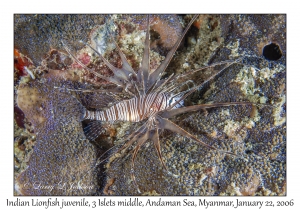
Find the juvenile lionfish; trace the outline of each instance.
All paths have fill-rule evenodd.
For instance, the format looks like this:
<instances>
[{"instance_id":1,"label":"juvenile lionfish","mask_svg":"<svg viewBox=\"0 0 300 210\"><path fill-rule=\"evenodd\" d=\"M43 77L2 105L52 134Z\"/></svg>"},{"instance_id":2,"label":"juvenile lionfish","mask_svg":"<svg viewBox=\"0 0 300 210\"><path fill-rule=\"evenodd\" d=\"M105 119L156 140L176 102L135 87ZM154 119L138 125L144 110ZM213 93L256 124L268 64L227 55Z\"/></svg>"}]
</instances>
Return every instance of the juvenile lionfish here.
<instances>
[{"instance_id":1,"label":"juvenile lionfish","mask_svg":"<svg viewBox=\"0 0 300 210\"><path fill-rule=\"evenodd\" d=\"M179 114L203 110L210 108L239 105L255 105L250 102L234 102L207 104L202 104L190 106L184 106L184 100L198 89L218 76L230 66L240 62L240 60L231 60L217 63L179 75L173 75L165 76L164 73L185 35L198 16L196 14L189 23L180 37L173 46L157 69L150 71L150 32L149 15L147 19L147 28L142 61L140 67L137 72L133 69L115 41L111 38L117 49L122 62L122 68L116 68L102 55L101 50L84 41L80 41L90 48L93 52L97 54L114 75L110 77L103 76L84 64L73 55L65 43L63 43L66 50L77 63L96 76L119 87L110 92L114 92L118 91L128 95L127 99L115 102L104 110L99 111L84 109L82 120L92 120L112 123L118 121L140 122L142 124L128 136L124 144L117 152L124 151L133 146L131 164L131 178L137 189L140 192L134 173L134 165L137 154L142 146L149 140L153 142L159 159L163 167L168 173L173 175L169 170L163 160L160 144L160 134L163 130L167 130L191 139L203 146L216 151L234 156L239 156L232 152L220 150L202 141L169 119ZM202 83L195 85L192 81L187 79L193 74L216 66L221 67L219 71L211 76ZM93 127L99 125L95 123L89 126L86 133L87 137L96 138L98 129ZM106 89L105 92L109 94L110 90Z\"/></svg>"}]
</instances>

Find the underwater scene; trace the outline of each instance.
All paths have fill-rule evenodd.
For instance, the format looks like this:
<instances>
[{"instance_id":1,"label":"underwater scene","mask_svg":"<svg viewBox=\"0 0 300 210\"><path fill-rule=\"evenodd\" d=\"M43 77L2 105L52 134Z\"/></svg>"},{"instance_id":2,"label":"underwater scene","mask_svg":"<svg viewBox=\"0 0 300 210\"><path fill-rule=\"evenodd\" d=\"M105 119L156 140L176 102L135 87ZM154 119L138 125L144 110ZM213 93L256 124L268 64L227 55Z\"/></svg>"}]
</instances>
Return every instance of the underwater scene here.
<instances>
[{"instance_id":1,"label":"underwater scene","mask_svg":"<svg viewBox=\"0 0 300 210\"><path fill-rule=\"evenodd\" d=\"M209 14L126 15L118 14L106 15L86 14L14 14L14 195L67 195L150 195L173 196L179 195L200 196L255 196L286 195L286 14L227 15Z\"/></svg>"}]
</instances>

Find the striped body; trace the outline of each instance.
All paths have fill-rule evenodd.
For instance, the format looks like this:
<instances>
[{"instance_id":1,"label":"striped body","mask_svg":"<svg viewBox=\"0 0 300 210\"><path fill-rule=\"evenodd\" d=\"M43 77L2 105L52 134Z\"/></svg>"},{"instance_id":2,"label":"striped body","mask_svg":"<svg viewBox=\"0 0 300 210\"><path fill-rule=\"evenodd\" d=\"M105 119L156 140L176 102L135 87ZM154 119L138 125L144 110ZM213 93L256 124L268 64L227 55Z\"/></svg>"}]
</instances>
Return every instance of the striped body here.
<instances>
[{"instance_id":1,"label":"striped body","mask_svg":"<svg viewBox=\"0 0 300 210\"><path fill-rule=\"evenodd\" d=\"M147 95L143 95L139 97L135 97L131 99L120 102L103 111L92 111L86 110L85 112L84 119L87 119L103 121L112 121L110 122L119 121L124 121L137 122L141 121L158 112L164 110L170 106L169 99L165 93L152 93Z\"/></svg>"}]
</instances>

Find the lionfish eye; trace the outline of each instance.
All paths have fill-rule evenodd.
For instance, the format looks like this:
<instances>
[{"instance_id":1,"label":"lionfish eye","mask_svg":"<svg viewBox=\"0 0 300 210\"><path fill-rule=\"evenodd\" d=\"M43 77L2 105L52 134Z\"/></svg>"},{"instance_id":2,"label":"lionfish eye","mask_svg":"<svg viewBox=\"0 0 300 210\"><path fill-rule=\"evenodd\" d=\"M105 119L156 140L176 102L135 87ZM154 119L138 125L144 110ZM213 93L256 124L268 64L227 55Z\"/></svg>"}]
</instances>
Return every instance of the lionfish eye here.
<instances>
[{"instance_id":1,"label":"lionfish eye","mask_svg":"<svg viewBox=\"0 0 300 210\"><path fill-rule=\"evenodd\" d=\"M173 98L169 100L169 106L172 104Z\"/></svg>"}]
</instances>

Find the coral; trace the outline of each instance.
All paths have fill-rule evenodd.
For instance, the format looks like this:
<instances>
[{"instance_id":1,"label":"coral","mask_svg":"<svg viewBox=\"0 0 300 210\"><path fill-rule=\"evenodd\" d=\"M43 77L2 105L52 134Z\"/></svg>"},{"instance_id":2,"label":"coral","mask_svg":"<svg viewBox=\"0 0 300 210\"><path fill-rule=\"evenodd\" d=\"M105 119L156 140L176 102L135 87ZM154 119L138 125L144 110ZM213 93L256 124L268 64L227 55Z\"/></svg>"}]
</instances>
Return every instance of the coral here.
<instances>
[{"instance_id":1,"label":"coral","mask_svg":"<svg viewBox=\"0 0 300 210\"><path fill-rule=\"evenodd\" d=\"M25 56L16 49L14 49L14 68L17 75L17 77L24 76L28 74L29 73L31 73L29 69L32 65L32 61L26 56Z\"/></svg>"},{"instance_id":2,"label":"coral","mask_svg":"<svg viewBox=\"0 0 300 210\"><path fill-rule=\"evenodd\" d=\"M73 63L72 59L66 54L57 50L51 50L49 54L44 60L45 63L47 63L46 68L56 70L64 70L70 65ZM85 61L84 63L86 64L87 62Z\"/></svg>"},{"instance_id":3,"label":"coral","mask_svg":"<svg viewBox=\"0 0 300 210\"><path fill-rule=\"evenodd\" d=\"M175 43L180 36L183 30L180 17L179 17L175 15L151 15L149 18L151 33L151 49L156 48L154 49L160 48L160 50L169 50ZM147 25L147 18L143 15L133 15L126 18L129 19L129 23L130 23L130 19L137 25L138 29L143 30L145 30ZM131 29L128 30L128 23L124 25L123 30L127 31L131 31Z\"/></svg>"},{"instance_id":4,"label":"coral","mask_svg":"<svg viewBox=\"0 0 300 210\"><path fill-rule=\"evenodd\" d=\"M160 45L164 48L168 50L173 46L180 36L182 32L182 27L180 23L180 21L178 17L174 15L162 15L158 16L155 16L152 21L152 24L151 29L159 34L159 39L152 42L152 45L155 49L156 45Z\"/></svg>"},{"instance_id":5,"label":"coral","mask_svg":"<svg viewBox=\"0 0 300 210\"><path fill-rule=\"evenodd\" d=\"M209 84L204 86L185 101L186 105L236 101L250 101L254 103L270 104L274 106L236 106L210 109L193 113L183 114L172 120L205 142L221 150L231 151L244 158L230 156L203 147L188 139L164 131L161 136L163 158L171 172L179 177L170 175L162 169L153 145L147 144L137 155L135 166L136 181L144 195L284 195L286 191L286 131L285 114L286 110L285 65L286 54L285 43L285 15L200 15L184 41L184 45L179 49L165 74L178 74L198 68L206 64L243 57L243 64L235 64ZM54 87L58 87L75 89L92 87L84 83L103 85L102 81L91 78L79 65L49 61L58 58L59 53L48 53L51 44L44 40L53 40L51 46L56 49L61 36L75 40L83 32L88 35L94 26L103 22L102 16L86 15L22 16L18 15L15 19L15 42L21 52L29 56L38 66L45 54L50 55L46 67L60 69L55 71L49 69L35 80L18 85L18 105L24 113L26 120L32 122L36 140L16 138L15 146L18 159L22 159L23 152L35 144L35 146L25 171L28 155L17 171L24 170L17 178L17 189L21 194L34 195L86 195L99 194L122 195L134 195L138 194L130 175L131 158L123 154L116 154L109 159L105 167L94 167L96 156L104 152L104 144L111 146L108 142L113 141L114 145L122 145L125 134L134 129L129 123L117 123L98 139L99 147L85 139L80 120L80 106L76 98L68 91ZM138 17L113 15L114 21L120 33L116 36L117 42L134 67L138 67L143 50L144 31L140 28L145 22L144 18L138 23ZM76 49L78 59L104 75L110 75L102 63L97 60L91 51L84 47L75 46L70 42L72 48ZM282 54L278 60L272 61L266 60L262 55L264 47L271 42L277 43ZM77 183L87 171L81 183L93 186L93 189L77 190L72 191L58 190L58 184L61 179L63 183ZM158 34L165 41L168 36L162 29L169 22L157 16L157 24L152 24L152 36ZM56 185L52 191L39 189L25 189L23 184L37 182L51 186ZM214 68L199 72L193 79L198 85L214 73ZM153 69L163 60L164 50L151 50ZM117 66L120 60L114 49L106 49L110 62ZM173 16L176 24L189 22L191 15ZM151 45L168 49L168 42L154 39ZM175 32L177 28L171 25L166 32ZM64 22L60 27L54 26L55 21ZM43 30L37 31L31 23L37 23L37 28ZM80 30L83 23L87 30ZM117 150L113 148L110 154Z\"/></svg>"},{"instance_id":6,"label":"coral","mask_svg":"<svg viewBox=\"0 0 300 210\"><path fill-rule=\"evenodd\" d=\"M157 159L153 158L155 151L151 145L143 149L137 156L135 166L135 175L141 191L146 192L154 190L161 195L262 195L271 194L284 195L286 183L285 158L285 100L281 99L285 96L285 60L284 47L282 57L271 65L263 59L255 55L258 51L255 44L258 40L255 33L238 34L238 27L243 26L243 20L256 18L252 16L245 16L238 22L239 18L235 16L227 16L208 15L199 17L201 23L199 31L189 34L189 46L180 52L169 67L167 71L179 73L200 67L204 63L209 63L237 58L242 55L246 57L244 61L247 65L234 66L227 71L214 81L208 89L204 87L191 97L187 103L195 104L235 101L251 101L255 103L264 103L273 104L275 107L227 107L210 110L206 110L206 114L201 113L185 114L174 120L190 132L198 135L201 140L222 150L231 151L243 155L245 159L225 156L221 153L204 148L187 139L176 137L168 133L164 134L161 140L164 159L172 173L180 176L175 177L166 173L159 164ZM111 187L117 195L137 194L135 187L130 180L130 157L122 162L112 162L107 169L108 177L119 177ZM270 24L269 19L276 23L276 18L283 20L282 16L260 16L260 23L250 21L249 24L258 28L263 28L258 24ZM212 74L208 71L203 71L197 78L200 83ZM271 35L277 37L285 37L285 32L280 30L274 30ZM234 31L229 31L224 29L229 20L234 20L232 27ZM208 176L207 172L210 167L215 172ZM284 46L285 40L280 40ZM251 40L250 44L244 40ZM122 178L120 172L122 168Z\"/></svg>"},{"instance_id":7,"label":"coral","mask_svg":"<svg viewBox=\"0 0 300 210\"><path fill-rule=\"evenodd\" d=\"M286 16L282 15L225 15L221 16L222 26L222 31L224 38L228 34L235 39L239 39L239 53L243 54L242 50L243 51L251 54L252 55L261 56L263 52L263 48L267 45L273 42L278 44L282 52L282 57L281 61L285 61L286 47Z\"/></svg>"},{"instance_id":8,"label":"coral","mask_svg":"<svg viewBox=\"0 0 300 210\"><path fill-rule=\"evenodd\" d=\"M54 88L55 83L49 79L42 83L35 81L20 85L18 91L18 105L23 111L27 119L33 124L37 140L35 144L34 151L30 158L27 169L19 175L16 184L16 190L23 195L91 195L96 193L99 187L97 177L92 175L98 169L93 167L95 163L96 155L96 151L93 145L88 142L85 138L80 120L81 114L80 105L76 99L66 91ZM55 79L61 86L65 82Z\"/></svg>"},{"instance_id":9,"label":"coral","mask_svg":"<svg viewBox=\"0 0 300 210\"><path fill-rule=\"evenodd\" d=\"M63 38L70 41L68 42L72 44L72 48L77 50L81 49L83 45L79 45L77 41L89 33L90 29L96 25L102 24L104 20L104 15L74 15L70 14L62 15L45 15L41 14L35 15L28 15L16 14L14 20L14 26L15 48L19 49L23 54L30 56L35 65L38 65L46 55L47 55L51 48L54 48L60 50L64 48L61 45L61 41ZM86 30L81 30L84 28Z\"/></svg>"}]
</instances>

